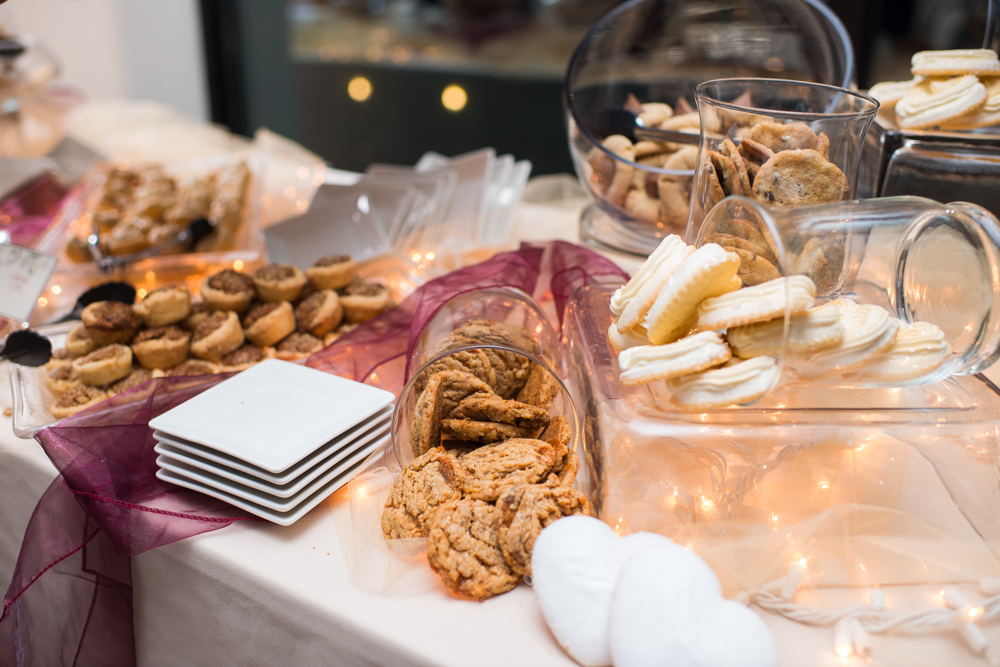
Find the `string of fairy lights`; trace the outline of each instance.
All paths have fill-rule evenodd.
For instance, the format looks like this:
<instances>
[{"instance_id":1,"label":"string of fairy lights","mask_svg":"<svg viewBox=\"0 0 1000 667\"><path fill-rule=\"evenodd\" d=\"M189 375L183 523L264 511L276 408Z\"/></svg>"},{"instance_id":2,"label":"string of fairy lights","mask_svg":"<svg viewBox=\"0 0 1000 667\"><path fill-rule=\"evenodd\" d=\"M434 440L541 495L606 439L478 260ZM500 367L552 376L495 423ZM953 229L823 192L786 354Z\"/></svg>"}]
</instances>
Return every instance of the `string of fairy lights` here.
<instances>
[{"instance_id":1,"label":"string of fairy lights","mask_svg":"<svg viewBox=\"0 0 1000 667\"><path fill-rule=\"evenodd\" d=\"M884 592L876 587L870 590L868 604L861 604L839 609L823 609L795 603L792 599L808 573L805 558L794 563L786 576L744 593L737 599L748 604L753 604L796 622L808 625L833 628L833 653L845 662L852 656L867 658L870 651L870 634L882 635L893 631L902 633L932 630L955 631L961 636L973 653L984 658L991 667L1000 667L1000 655L993 650L980 624L1000 615L1000 578L984 578L979 581L980 592L991 597L975 605L955 588L943 588L939 594L942 606L903 614L887 610Z\"/></svg>"}]
</instances>

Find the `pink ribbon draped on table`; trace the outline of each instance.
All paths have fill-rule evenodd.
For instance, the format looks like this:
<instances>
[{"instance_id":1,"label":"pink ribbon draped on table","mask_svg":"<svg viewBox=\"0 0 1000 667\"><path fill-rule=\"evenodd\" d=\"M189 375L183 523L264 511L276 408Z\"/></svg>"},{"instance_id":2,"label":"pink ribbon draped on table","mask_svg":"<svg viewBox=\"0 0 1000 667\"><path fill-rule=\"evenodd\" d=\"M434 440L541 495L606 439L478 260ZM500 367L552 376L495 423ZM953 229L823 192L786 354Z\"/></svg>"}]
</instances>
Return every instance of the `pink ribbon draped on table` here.
<instances>
[{"instance_id":1,"label":"pink ribbon draped on table","mask_svg":"<svg viewBox=\"0 0 1000 667\"><path fill-rule=\"evenodd\" d=\"M223 502L157 480L153 436L148 421L226 379L227 375L154 379L44 430L35 436L61 474L42 496L30 520L0 618L0 664L126 667L136 664L132 614L132 589L129 557L192 536L221 528L241 520L257 520ZM308 366L385 388L398 395L404 384L407 358L425 325L448 300L465 292L495 286L514 287L554 304L558 317L574 289L594 282L619 281L627 277L618 267L591 250L557 241L499 254L480 264L464 268L427 283L395 308L340 338L335 344L309 357Z\"/></svg>"}]
</instances>

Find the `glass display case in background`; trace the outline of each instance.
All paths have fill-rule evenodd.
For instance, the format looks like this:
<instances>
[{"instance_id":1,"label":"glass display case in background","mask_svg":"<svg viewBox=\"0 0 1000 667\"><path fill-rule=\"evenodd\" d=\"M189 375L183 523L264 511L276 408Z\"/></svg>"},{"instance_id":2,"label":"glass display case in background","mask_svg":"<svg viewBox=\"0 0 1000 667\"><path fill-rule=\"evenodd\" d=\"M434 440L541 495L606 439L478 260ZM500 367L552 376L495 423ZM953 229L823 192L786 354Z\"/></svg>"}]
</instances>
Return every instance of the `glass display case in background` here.
<instances>
[{"instance_id":1,"label":"glass display case in background","mask_svg":"<svg viewBox=\"0 0 1000 667\"><path fill-rule=\"evenodd\" d=\"M560 107L564 76L571 55L590 27L622 0L201 0L213 120L249 136L261 125L295 139L339 168L361 171L372 162L412 164L428 149L452 156L486 146L532 161L535 174L573 171ZM857 82L863 90L878 81L909 78L909 56L916 51L932 48L975 48L981 46L988 4L982 0L828 0L827 4L840 17L851 35L857 56Z\"/></svg>"}]
</instances>

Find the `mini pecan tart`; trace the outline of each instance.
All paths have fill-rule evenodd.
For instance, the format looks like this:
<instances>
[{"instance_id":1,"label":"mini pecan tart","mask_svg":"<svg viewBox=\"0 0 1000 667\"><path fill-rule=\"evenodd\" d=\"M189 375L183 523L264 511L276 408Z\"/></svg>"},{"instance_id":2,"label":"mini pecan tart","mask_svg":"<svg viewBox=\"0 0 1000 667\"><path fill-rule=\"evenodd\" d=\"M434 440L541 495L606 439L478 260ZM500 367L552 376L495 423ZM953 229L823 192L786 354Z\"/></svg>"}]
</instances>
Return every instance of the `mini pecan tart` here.
<instances>
[{"instance_id":1,"label":"mini pecan tart","mask_svg":"<svg viewBox=\"0 0 1000 667\"><path fill-rule=\"evenodd\" d=\"M271 356L270 351L251 344L244 344L239 348L223 357L220 362L223 370L227 372L244 370Z\"/></svg>"},{"instance_id":2,"label":"mini pecan tart","mask_svg":"<svg viewBox=\"0 0 1000 667\"><path fill-rule=\"evenodd\" d=\"M208 375L218 373L222 371L221 367L215 362L199 359L188 359L167 372L167 377Z\"/></svg>"},{"instance_id":3,"label":"mini pecan tart","mask_svg":"<svg viewBox=\"0 0 1000 667\"><path fill-rule=\"evenodd\" d=\"M68 334L65 343L65 348L71 356L75 358L83 356L95 350L97 346L87 332L86 326L82 323L75 326Z\"/></svg>"},{"instance_id":4,"label":"mini pecan tart","mask_svg":"<svg viewBox=\"0 0 1000 667\"><path fill-rule=\"evenodd\" d=\"M216 311L207 318L194 330L190 344L190 351L193 356L206 360L217 361L227 354L240 347L244 341L244 332L240 324L238 315L231 311Z\"/></svg>"},{"instance_id":5,"label":"mini pecan tart","mask_svg":"<svg viewBox=\"0 0 1000 667\"><path fill-rule=\"evenodd\" d=\"M335 291L327 289L315 292L303 300L295 309L295 317L299 331L306 332L318 337L322 337L336 329L343 319L343 309L339 297Z\"/></svg>"},{"instance_id":6,"label":"mini pecan tart","mask_svg":"<svg viewBox=\"0 0 1000 667\"><path fill-rule=\"evenodd\" d=\"M191 335L176 326L164 326L140 331L133 340L132 349L141 366L146 369L168 369L184 361L187 357Z\"/></svg>"},{"instance_id":7,"label":"mini pecan tart","mask_svg":"<svg viewBox=\"0 0 1000 667\"><path fill-rule=\"evenodd\" d=\"M191 303L189 316L180 323L181 328L187 331L192 332L203 322L207 319L210 313L204 303L200 301Z\"/></svg>"},{"instance_id":8,"label":"mini pecan tart","mask_svg":"<svg viewBox=\"0 0 1000 667\"><path fill-rule=\"evenodd\" d=\"M253 278L230 269L224 269L202 282L200 290L206 307L210 311L228 311L243 312L248 308L255 294Z\"/></svg>"},{"instance_id":9,"label":"mini pecan tart","mask_svg":"<svg viewBox=\"0 0 1000 667\"><path fill-rule=\"evenodd\" d=\"M307 281L305 274L295 266L280 264L273 264L256 269L253 275L253 280L259 299L266 302L283 301L294 301L298 299Z\"/></svg>"},{"instance_id":10,"label":"mini pecan tart","mask_svg":"<svg viewBox=\"0 0 1000 667\"><path fill-rule=\"evenodd\" d=\"M254 305L244 318L243 324L246 332L246 337L254 344L261 347L274 345L293 332L296 326L294 312L290 303L286 301L280 302L265 302Z\"/></svg>"},{"instance_id":11,"label":"mini pecan tart","mask_svg":"<svg viewBox=\"0 0 1000 667\"><path fill-rule=\"evenodd\" d=\"M278 344L275 356L279 359L290 361L295 361L306 357L312 353L324 348L323 341L310 333L296 332L286 338Z\"/></svg>"},{"instance_id":12,"label":"mini pecan tart","mask_svg":"<svg viewBox=\"0 0 1000 667\"><path fill-rule=\"evenodd\" d=\"M133 370L130 374L121 380L112 384L107 389L108 396L114 396L140 385L155 376L151 371L144 368L138 368Z\"/></svg>"},{"instance_id":13,"label":"mini pecan tart","mask_svg":"<svg viewBox=\"0 0 1000 667\"><path fill-rule=\"evenodd\" d=\"M127 345L117 344L112 344L100 348L89 354L74 361L72 367L83 384L90 386L102 386L119 380L127 376L132 371L132 350Z\"/></svg>"},{"instance_id":14,"label":"mini pecan tart","mask_svg":"<svg viewBox=\"0 0 1000 667\"><path fill-rule=\"evenodd\" d=\"M115 343L128 343L141 325L141 319L131 306L115 301L103 301L90 304L83 310L81 318L87 333L95 348L101 347Z\"/></svg>"},{"instance_id":15,"label":"mini pecan tart","mask_svg":"<svg viewBox=\"0 0 1000 667\"><path fill-rule=\"evenodd\" d=\"M177 323L188 318L191 313L190 293L186 285L168 285L150 291L135 308L136 312L141 316L146 326L151 328L164 326Z\"/></svg>"},{"instance_id":16,"label":"mini pecan tart","mask_svg":"<svg viewBox=\"0 0 1000 667\"><path fill-rule=\"evenodd\" d=\"M357 276L356 262L348 255L331 255L320 258L313 266L306 269L306 273L311 283L319 289L338 289L346 286L353 282Z\"/></svg>"},{"instance_id":17,"label":"mini pecan tart","mask_svg":"<svg viewBox=\"0 0 1000 667\"><path fill-rule=\"evenodd\" d=\"M360 280L356 280L348 286L340 300L345 312L346 322L358 324L369 321L381 313L389 304L389 294L385 286L377 283L371 283Z\"/></svg>"},{"instance_id":18,"label":"mini pecan tart","mask_svg":"<svg viewBox=\"0 0 1000 667\"><path fill-rule=\"evenodd\" d=\"M49 368L45 380L47 386L54 396L58 397L64 394L68 391L82 384L72 365L63 363L59 365Z\"/></svg>"},{"instance_id":19,"label":"mini pecan tart","mask_svg":"<svg viewBox=\"0 0 1000 667\"><path fill-rule=\"evenodd\" d=\"M66 392L53 403L50 410L55 419L63 419L94 405L107 398L108 394L102 390L92 387L81 385Z\"/></svg>"}]
</instances>

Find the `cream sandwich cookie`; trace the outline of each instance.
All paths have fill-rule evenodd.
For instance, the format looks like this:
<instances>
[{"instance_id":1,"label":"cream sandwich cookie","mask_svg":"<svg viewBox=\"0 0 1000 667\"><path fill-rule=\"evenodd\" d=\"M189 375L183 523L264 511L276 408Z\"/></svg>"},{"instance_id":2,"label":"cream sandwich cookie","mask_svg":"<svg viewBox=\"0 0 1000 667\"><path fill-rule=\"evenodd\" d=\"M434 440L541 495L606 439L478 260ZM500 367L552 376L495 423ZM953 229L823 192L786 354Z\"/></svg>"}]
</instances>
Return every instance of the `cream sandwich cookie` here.
<instances>
[{"instance_id":1,"label":"cream sandwich cookie","mask_svg":"<svg viewBox=\"0 0 1000 667\"><path fill-rule=\"evenodd\" d=\"M672 379L667 382L667 386L671 393L670 401L676 405L690 409L705 409L749 402L761 397L770 389L778 374L778 368L775 359L770 357L755 357L755 358L716 369Z\"/></svg>"},{"instance_id":2,"label":"cream sandwich cookie","mask_svg":"<svg viewBox=\"0 0 1000 667\"><path fill-rule=\"evenodd\" d=\"M985 103L987 96L986 87L973 75L966 75L943 80L937 79L927 79L916 84L896 105L895 112L899 126L904 129L921 129L940 125L976 110Z\"/></svg>"},{"instance_id":3,"label":"cream sandwich cookie","mask_svg":"<svg viewBox=\"0 0 1000 667\"><path fill-rule=\"evenodd\" d=\"M983 106L971 113L960 116L949 122L942 124L942 129L974 129L991 126L1000 123L1000 78L990 78L980 81L986 86L987 98Z\"/></svg>"},{"instance_id":4,"label":"cream sandwich cookie","mask_svg":"<svg viewBox=\"0 0 1000 667\"><path fill-rule=\"evenodd\" d=\"M612 322L608 331L608 337L612 348L616 354L620 354L622 351L636 346L649 345L650 342L643 327L638 324L625 334L620 333L615 322Z\"/></svg>"},{"instance_id":5,"label":"cream sandwich cookie","mask_svg":"<svg viewBox=\"0 0 1000 667\"><path fill-rule=\"evenodd\" d=\"M880 110L888 111L893 109L898 102L921 80L916 78L906 81L882 82L871 87L868 92L869 95L877 100L881 105Z\"/></svg>"},{"instance_id":6,"label":"cream sandwich cookie","mask_svg":"<svg viewBox=\"0 0 1000 667\"><path fill-rule=\"evenodd\" d=\"M861 369L849 375L849 379L857 379L882 382L892 382L912 380L926 375L939 368L951 353L951 347L946 341L943 331L935 325L925 322L917 322L909 324L900 324L892 344L888 349L869 361Z\"/></svg>"},{"instance_id":7,"label":"cream sandwich cookie","mask_svg":"<svg viewBox=\"0 0 1000 667\"><path fill-rule=\"evenodd\" d=\"M670 235L664 239L628 283L617 290L612 297L610 306L612 312L617 318L616 326L621 334L625 334L632 330L645 316L661 290L678 268L695 250L694 246L688 245L676 235Z\"/></svg>"},{"instance_id":8,"label":"cream sandwich cookie","mask_svg":"<svg viewBox=\"0 0 1000 667\"><path fill-rule=\"evenodd\" d=\"M877 306L867 304L858 306L841 315L844 328L844 339L836 346L804 356L802 362L798 367L799 378L810 379L846 373L860 368L892 345L900 322L890 317L887 311Z\"/></svg>"},{"instance_id":9,"label":"cream sandwich cookie","mask_svg":"<svg viewBox=\"0 0 1000 667\"><path fill-rule=\"evenodd\" d=\"M844 339L844 327L841 321L841 309L829 304L792 314L791 318L788 338L785 351L791 353L806 353L828 348L838 344ZM767 321L731 328L727 331L726 338L734 353L741 358L750 358L758 356L775 356L781 354L784 329L784 317L780 317Z\"/></svg>"},{"instance_id":10,"label":"cream sandwich cookie","mask_svg":"<svg viewBox=\"0 0 1000 667\"><path fill-rule=\"evenodd\" d=\"M632 385L645 384L659 380L663 380L699 372L724 363L730 359L732 354L728 346L719 334L713 331L695 334L666 345L648 345L629 348L621 352L618 359L621 372L618 380L624 385Z\"/></svg>"},{"instance_id":11,"label":"cream sandwich cookie","mask_svg":"<svg viewBox=\"0 0 1000 667\"><path fill-rule=\"evenodd\" d=\"M981 75L1000 75L1000 61L996 52L989 49L963 49L955 50L922 51L913 55L911 59L911 71L914 75L927 76L954 76L970 74Z\"/></svg>"},{"instance_id":12,"label":"cream sandwich cookie","mask_svg":"<svg viewBox=\"0 0 1000 667\"><path fill-rule=\"evenodd\" d=\"M643 323L651 343L656 344L670 343L686 335L696 322L698 306L706 299L737 290L743 285L737 274L740 267L740 260L738 256L713 243L708 243L696 250L684 261L661 291L650 308Z\"/></svg>"},{"instance_id":13,"label":"cream sandwich cookie","mask_svg":"<svg viewBox=\"0 0 1000 667\"><path fill-rule=\"evenodd\" d=\"M699 305L697 329L701 331L713 331L770 320L784 315L787 306L793 312L805 310L813 306L816 290L814 282L807 276L797 275L784 278L780 278L716 297L707 299Z\"/></svg>"}]
</instances>

